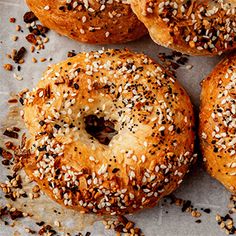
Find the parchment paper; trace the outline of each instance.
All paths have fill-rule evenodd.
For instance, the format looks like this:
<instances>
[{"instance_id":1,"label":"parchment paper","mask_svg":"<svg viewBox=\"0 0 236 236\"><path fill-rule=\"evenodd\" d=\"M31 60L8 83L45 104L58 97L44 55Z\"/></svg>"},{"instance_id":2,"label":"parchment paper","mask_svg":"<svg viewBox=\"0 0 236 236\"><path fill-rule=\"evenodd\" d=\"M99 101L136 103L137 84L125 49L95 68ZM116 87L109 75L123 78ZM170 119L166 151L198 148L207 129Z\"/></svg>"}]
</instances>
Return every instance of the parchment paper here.
<instances>
[{"instance_id":1,"label":"parchment paper","mask_svg":"<svg viewBox=\"0 0 236 236\"><path fill-rule=\"evenodd\" d=\"M178 197L191 200L196 208L208 207L212 210L211 214L205 214L201 217L202 223L200 224L195 223L196 218L191 217L189 214L181 212L181 209L173 205L167 204L162 201L159 205L153 209L149 209L128 217L130 219L136 222L137 226L141 228L146 236L180 236L184 235L189 236L207 236L224 235L215 221L215 214L218 212L222 214L227 213L227 204L230 194L225 190L223 186L209 176L197 165L191 173L186 178L181 186L174 194ZM77 52L100 49L102 45L89 45L78 43L64 37L60 36L54 32L49 33L50 42L46 46L46 50L41 50L39 54L32 54L28 52L26 56L26 62L22 66L22 70L16 73L24 77L22 81L18 81L13 78L13 73L3 70L2 65L10 62L5 56L6 53L10 53L13 48L19 48L26 45L29 52L30 45L24 38L26 33L16 32L15 28L17 24L24 26L23 30L28 32L25 27L22 18L27 8L23 0L0 0L0 112L0 129L4 130L5 126L8 122L8 106L7 101L11 94L15 94L25 87L32 88L37 82L49 63L56 63L67 58L67 52L73 49ZM185 69L186 65L180 67L177 71L177 78L187 91L191 97L192 101L196 107L197 113L199 103L200 81L211 71L214 66L220 59L219 57L189 57L189 64L194 66L191 70ZM170 53L170 51L154 44L148 36L140 40L131 43L120 45L106 45L105 48L122 48L126 47L138 52L142 52L157 60L157 53L164 52ZM23 235L28 235L24 229L27 226L35 225L33 220L27 218L20 221L14 228L5 226L0 220L0 236L13 235L16 230ZM101 222L97 222L92 225L87 224L83 231L92 231L92 235L116 235L111 231L105 230ZM53 58L53 62L47 62L34 64L30 61L33 56L37 58ZM6 180L4 167L0 165L0 183ZM10 17L14 17L18 20L14 25L8 22ZM15 42L10 39L14 35L19 36L19 40ZM46 216L49 213L46 205L42 204ZM0 193L0 207L4 201L2 193ZM79 220L77 224L82 224Z\"/></svg>"}]
</instances>

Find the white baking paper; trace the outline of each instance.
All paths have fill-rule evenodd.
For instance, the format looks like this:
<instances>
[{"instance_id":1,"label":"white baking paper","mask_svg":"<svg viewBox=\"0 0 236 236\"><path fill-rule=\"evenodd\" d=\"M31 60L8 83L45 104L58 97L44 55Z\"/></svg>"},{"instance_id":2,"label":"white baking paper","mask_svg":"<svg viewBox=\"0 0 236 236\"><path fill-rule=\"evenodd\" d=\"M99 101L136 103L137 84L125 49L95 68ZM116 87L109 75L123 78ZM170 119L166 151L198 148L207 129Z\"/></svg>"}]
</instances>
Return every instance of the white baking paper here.
<instances>
[{"instance_id":1,"label":"white baking paper","mask_svg":"<svg viewBox=\"0 0 236 236\"><path fill-rule=\"evenodd\" d=\"M17 125L15 121L9 118L9 106L7 102L11 94L15 94L25 87L32 88L40 78L41 73L46 70L48 64L52 63L56 63L67 58L67 52L73 49L77 52L100 49L103 46L97 45L88 45L76 42L61 36L54 32L49 33L50 42L46 45L46 49L34 54L28 53L25 59L27 61L22 66L22 70L16 73L23 77L23 81L18 81L13 78L13 72L5 71L2 66L6 63L11 63L4 54L10 53L13 48L19 48L26 45L29 52L30 45L24 38L27 31L22 20L23 14L28 10L23 0L0 0L0 112L0 128L2 132L9 123ZM190 214L181 212L181 208L162 202L153 209L148 209L134 215L127 217L136 223L142 230L145 235L150 236L211 236L224 235L215 220L215 216L217 212L223 214L227 212L227 204L230 195L221 184L216 181L206 174L198 164L191 173L186 178L181 186L174 194L178 197L191 200L197 208L206 207L212 210L211 214L203 214L201 218L202 222L199 224L195 223L196 218L191 217ZM197 112L199 103L200 83L203 78L209 73L219 60L219 57L189 57L189 64L194 65L191 70L185 69L186 65L180 67L177 71L177 78L190 95ZM73 224L77 224L80 229L84 232L91 231L93 235L116 235L113 231L105 230L101 222L90 223L95 221L93 216L82 216L77 212L70 213L66 209L64 214L65 218L60 229L61 235L65 235L67 228L73 229ZM154 44L148 36L140 40L131 43L119 45L106 45L105 48L129 48L135 51L144 53L157 60L157 53L164 52L170 53L170 51ZM30 226L35 229L35 220L26 218L17 223L15 227L5 226L0 220L0 236L16 235L16 231L23 235L30 235L25 232L25 227ZM38 204L38 209L42 210L45 216L51 216L51 205L49 204L50 200ZM43 57L48 58L52 57L54 61L34 64L31 61L32 57L39 59ZM0 165L0 182L6 181L6 172L4 167ZM17 24L23 26L24 33L16 32L15 28ZM15 24L9 23L9 17L15 17L17 20ZM15 42L10 38L14 35L19 36L19 40ZM3 194L0 193L0 207L4 202ZM71 215L78 215L73 218L76 222L71 222ZM53 206L61 208L55 202Z\"/></svg>"}]
</instances>

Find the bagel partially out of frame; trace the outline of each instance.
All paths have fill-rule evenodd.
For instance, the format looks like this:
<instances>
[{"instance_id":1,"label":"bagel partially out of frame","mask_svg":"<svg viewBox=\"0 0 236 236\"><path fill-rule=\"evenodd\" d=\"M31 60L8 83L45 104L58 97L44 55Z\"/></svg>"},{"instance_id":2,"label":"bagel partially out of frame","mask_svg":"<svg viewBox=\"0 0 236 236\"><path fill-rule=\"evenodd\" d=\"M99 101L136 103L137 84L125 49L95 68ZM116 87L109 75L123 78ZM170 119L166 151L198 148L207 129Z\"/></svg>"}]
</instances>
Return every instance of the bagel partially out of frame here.
<instances>
[{"instance_id":1,"label":"bagel partially out of frame","mask_svg":"<svg viewBox=\"0 0 236 236\"><path fill-rule=\"evenodd\" d=\"M220 62L208 77L202 83L201 103L200 116L200 127L199 134L201 141L201 146L206 168L211 175L222 183L227 189L236 194L236 55L235 53L225 59L221 62Z\"/></svg>"},{"instance_id":2,"label":"bagel partially out of frame","mask_svg":"<svg viewBox=\"0 0 236 236\"><path fill-rule=\"evenodd\" d=\"M231 49L236 48L236 0L154 0L130 0L132 9L138 17L145 25L149 31L151 37L156 43L190 55L216 55Z\"/></svg>"},{"instance_id":3,"label":"bagel partially out of frame","mask_svg":"<svg viewBox=\"0 0 236 236\"><path fill-rule=\"evenodd\" d=\"M72 0L26 0L29 7L45 26L71 38L81 42L90 43L106 44L113 43L121 43L131 41L139 38L147 33L145 26L138 19L132 11L129 4L127 4L127 0L82 0L78 1Z\"/></svg>"},{"instance_id":4,"label":"bagel partially out of frame","mask_svg":"<svg viewBox=\"0 0 236 236\"><path fill-rule=\"evenodd\" d=\"M179 186L193 161L194 135L194 121L193 108L189 97L183 88L162 68L152 60L143 54L138 54L125 50L102 50L97 52L81 53L74 57L53 66L46 72L36 88L27 94L24 100L24 118L30 137L27 143L27 148L31 153L24 161L26 172L50 197L61 204L79 211L113 215L133 212L143 208L155 206L160 198L171 193Z\"/></svg>"}]
</instances>

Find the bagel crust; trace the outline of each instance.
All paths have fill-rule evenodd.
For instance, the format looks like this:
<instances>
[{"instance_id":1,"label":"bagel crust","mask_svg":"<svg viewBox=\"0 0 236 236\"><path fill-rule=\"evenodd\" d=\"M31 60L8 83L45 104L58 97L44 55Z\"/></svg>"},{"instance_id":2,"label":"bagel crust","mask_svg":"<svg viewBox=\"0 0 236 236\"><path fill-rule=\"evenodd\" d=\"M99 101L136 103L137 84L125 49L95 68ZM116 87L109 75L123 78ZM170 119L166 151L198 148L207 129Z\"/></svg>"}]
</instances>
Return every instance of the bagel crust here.
<instances>
[{"instance_id":1,"label":"bagel crust","mask_svg":"<svg viewBox=\"0 0 236 236\"><path fill-rule=\"evenodd\" d=\"M145 27L138 19L132 11L126 0L71 0L25 0L28 6L45 26L56 31L61 34L81 42L96 44L122 43L134 40L148 33Z\"/></svg>"},{"instance_id":2,"label":"bagel crust","mask_svg":"<svg viewBox=\"0 0 236 236\"><path fill-rule=\"evenodd\" d=\"M149 31L151 37L156 43L190 55L207 55L212 56L236 48L236 0L169 0L130 0L132 9L138 17L145 25Z\"/></svg>"},{"instance_id":3,"label":"bagel crust","mask_svg":"<svg viewBox=\"0 0 236 236\"><path fill-rule=\"evenodd\" d=\"M112 215L130 213L146 207L151 207L156 205L160 198L169 194L177 188L186 174L193 159L194 137L194 117L191 102L183 88L157 64L145 55L131 52L127 50L102 50L97 52L83 53L51 67L44 75L37 88L27 94L24 103L24 119L31 138L27 141L27 148L31 154L24 160L26 173L53 199L66 206L82 212L93 212L99 214L108 214ZM109 142L98 135L102 128L113 136ZM90 126L94 120L94 127Z\"/></svg>"},{"instance_id":4,"label":"bagel crust","mask_svg":"<svg viewBox=\"0 0 236 236\"><path fill-rule=\"evenodd\" d=\"M207 171L215 178L221 182L228 189L232 192L236 193L236 129L236 55L235 53L222 61L202 83L201 103L200 116L200 125L199 134L201 142L201 147Z\"/></svg>"}]
</instances>

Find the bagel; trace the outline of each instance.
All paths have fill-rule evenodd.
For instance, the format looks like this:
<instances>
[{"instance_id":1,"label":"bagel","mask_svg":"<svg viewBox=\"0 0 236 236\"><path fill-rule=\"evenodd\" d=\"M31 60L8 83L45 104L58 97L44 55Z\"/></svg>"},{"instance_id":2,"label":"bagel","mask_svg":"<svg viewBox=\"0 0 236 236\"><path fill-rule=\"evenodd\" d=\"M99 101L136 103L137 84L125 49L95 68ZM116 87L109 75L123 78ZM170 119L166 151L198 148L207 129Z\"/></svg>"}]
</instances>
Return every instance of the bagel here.
<instances>
[{"instance_id":1,"label":"bagel","mask_svg":"<svg viewBox=\"0 0 236 236\"><path fill-rule=\"evenodd\" d=\"M143 24L140 22L132 11L126 0L82 0L78 1L72 0L25 0L28 6L45 26L56 31L61 34L81 42L96 44L122 43L134 40L139 38L147 33L147 31Z\"/></svg>"},{"instance_id":2,"label":"bagel","mask_svg":"<svg viewBox=\"0 0 236 236\"><path fill-rule=\"evenodd\" d=\"M204 159L204 161L207 171L215 178L219 181L228 189L232 192L236 193L236 141L236 70L236 55L235 53L225 59L221 62L220 62L208 77L203 81L202 86L201 98L200 121L199 133L201 144L201 148Z\"/></svg>"},{"instance_id":3,"label":"bagel","mask_svg":"<svg viewBox=\"0 0 236 236\"><path fill-rule=\"evenodd\" d=\"M140 0L130 0L132 9L147 28L152 38L156 43L183 53L191 55L207 55L212 56L236 48L236 1L234 0L189 0Z\"/></svg>"},{"instance_id":4,"label":"bagel","mask_svg":"<svg viewBox=\"0 0 236 236\"><path fill-rule=\"evenodd\" d=\"M127 50L101 50L97 52L83 53L53 66L46 72L36 88L27 94L24 100L24 120L29 132L26 148L30 153L28 157L23 160L26 172L40 187L46 193L57 202L81 212L92 212L102 215L110 215L130 213L146 207L151 207L156 205L160 198L171 193L179 186L193 161L194 135L194 119L193 110L190 99L184 89L161 67L145 55L131 52Z\"/></svg>"}]
</instances>

